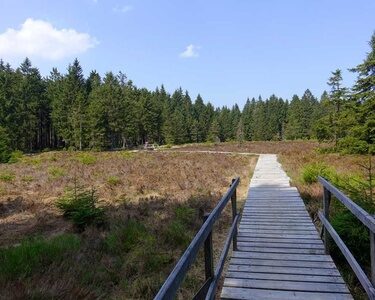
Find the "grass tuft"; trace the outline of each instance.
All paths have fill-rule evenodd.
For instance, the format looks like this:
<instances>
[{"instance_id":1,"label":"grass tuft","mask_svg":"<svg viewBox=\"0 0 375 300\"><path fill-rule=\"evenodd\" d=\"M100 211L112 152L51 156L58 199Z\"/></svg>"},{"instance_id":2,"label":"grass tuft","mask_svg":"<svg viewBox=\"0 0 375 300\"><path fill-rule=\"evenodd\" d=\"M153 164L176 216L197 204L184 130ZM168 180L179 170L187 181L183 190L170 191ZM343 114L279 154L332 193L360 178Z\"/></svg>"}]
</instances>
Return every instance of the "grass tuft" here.
<instances>
[{"instance_id":1,"label":"grass tuft","mask_svg":"<svg viewBox=\"0 0 375 300\"><path fill-rule=\"evenodd\" d=\"M8 171L4 171L0 173L0 181L6 182L10 182L14 180L15 178L15 176L13 172Z\"/></svg>"},{"instance_id":2,"label":"grass tuft","mask_svg":"<svg viewBox=\"0 0 375 300\"><path fill-rule=\"evenodd\" d=\"M72 234L64 234L55 237L50 240L46 240L42 238L37 238L25 240L19 245L7 248L0 249L0 278L6 280L17 278L24 278L29 276L36 272L40 272L47 268L53 262L61 261L66 253L79 249L80 242L79 238Z\"/></svg>"},{"instance_id":3,"label":"grass tuft","mask_svg":"<svg viewBox=\"0 0 375 300\"><path fill-rule=\"evenodd\" d=\"M96 163L97 159L95 156L89 153L81 152L82 153L78 153L75 158L76 158L76 160L85 165L92 165Z\"/></svg>"}]
</instances>

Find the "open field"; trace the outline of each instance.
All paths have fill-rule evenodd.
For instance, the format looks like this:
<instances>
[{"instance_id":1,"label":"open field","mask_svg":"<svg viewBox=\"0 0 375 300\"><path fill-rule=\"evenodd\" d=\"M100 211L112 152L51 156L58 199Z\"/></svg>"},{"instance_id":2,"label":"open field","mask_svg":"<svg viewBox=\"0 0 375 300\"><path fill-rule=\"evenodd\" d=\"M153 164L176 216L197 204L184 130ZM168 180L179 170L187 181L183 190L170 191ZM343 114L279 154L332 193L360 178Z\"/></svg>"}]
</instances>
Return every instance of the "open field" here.
<instances>
[{"instance_id":1,"label":"open field","mask_svg":"<svg viewBox=\"0 0 375 300\"><path fill-rule=\"evenodd\" d=\"M218 154L147 152L48 152L37 155L20 157L17 163L0 165L0 253L0 298L49 298L58 296L64 298L151 298L155 293L201 224L202 213L213 208L233 177L240 176L242 180L239 190L239 199L245 195L248 183L257 159L253 156ZM65 219L54 204L74 182L96 190L105 214L105 223L98 226L89 226L82 232L77 232L71 221ZM185 298L191 294L204 276L203 265L192 269L181 291L180 297ZM227 230L230 216L230 206L215 229L214 244L221 244ZM10 251L6 248L12 245L21 245Z\"/></svg>"}]
</instances>

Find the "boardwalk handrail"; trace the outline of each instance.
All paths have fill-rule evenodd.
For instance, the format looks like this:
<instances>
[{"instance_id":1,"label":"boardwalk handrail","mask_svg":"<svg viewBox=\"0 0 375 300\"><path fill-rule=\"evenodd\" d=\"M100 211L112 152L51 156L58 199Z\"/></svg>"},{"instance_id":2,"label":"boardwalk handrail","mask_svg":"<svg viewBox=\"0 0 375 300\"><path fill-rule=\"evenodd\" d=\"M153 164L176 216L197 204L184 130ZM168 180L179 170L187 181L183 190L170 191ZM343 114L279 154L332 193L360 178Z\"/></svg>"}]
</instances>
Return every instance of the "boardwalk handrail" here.
<instances>
[{"instance_id":1,"label":"boardwalk handrail","mask_svg":"<svg viewBox=\"0 0 375 300\"><path fill-rule=\"evenodd\" d=\"M319 176L318 180L323 185L323 213L319 211L318 215L323 225L324 241L325 253L329 255L329 234L345 257L360 282L370 300L375 300L375 287L374 289L375 281L375 219L368 213L355 203L347 196L324 178ZM371 274L371 282L343 241L329 222L329 209L332 195L337 199L348 209L352 212L355 217L359 220L369 229L370 237Z\"/></svg>"},{"instance_id":2,"label":"boardwalk handrail","mask_svg":"<svg viewBox=\"0 0 375 300\"><path fill-rule=\"evenodd\" d=\"M239 177L233 179L230 187L210 214L206 214L204 223L187 248L164 283L154 299L157 300L174 299L178 289L192 263L194 262L200 248L204 245L205 267L206 281L195 296L194 299L214 299L216 289L231 243L233 241L233 249L237 250L237 226L239 219L239 213L237 213L237 207L236 203L237 199L236 193L236 189L240 181ZM224 245L220 258L214 271L213 262L213 256L212 235L213 225L218 219L230 199L232 206L232 224Z\"/></svg>"}]
</instances>

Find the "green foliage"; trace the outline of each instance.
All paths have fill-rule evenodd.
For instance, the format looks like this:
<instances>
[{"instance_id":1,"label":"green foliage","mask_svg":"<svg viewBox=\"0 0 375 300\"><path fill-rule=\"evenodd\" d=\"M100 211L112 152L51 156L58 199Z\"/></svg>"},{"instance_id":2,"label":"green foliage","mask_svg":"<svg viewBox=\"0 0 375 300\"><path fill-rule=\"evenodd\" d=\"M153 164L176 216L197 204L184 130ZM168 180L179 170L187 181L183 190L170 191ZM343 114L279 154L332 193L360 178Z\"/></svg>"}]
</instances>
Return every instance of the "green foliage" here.
<instances>
[{"instance_id":1,"label":"green foliage","mask_svg":"<svg viewBox=\"0 0 375 300\"><path fill-rule=\"evenodd\" d=\"M61 167L57 167L53 166L49 168L48 167L48 172L51 177L51 178L56 179L64 176L65 175L65 171Z\"/></svg>"},{"instance_id":2,"label":"green foliage","mask_svg":"<svg viewBox=\"0 0 375 300\"><path fill-rule=\"evenodd\" d=\"M72 234L64 234L55 237L49 240L42 238L35 238L22 241L20 245L7 248L0 248L0 279L9 280L19 278L24 278L47 269L50 264L64 260L64 255L78 249L80 245L80 241L78 237Z\"/></svg>"},{"instance_id":3,"label":"green foliage","mask_svg":"<svg viewBox=\"0 0 375 300\"><path fill-rule=\"evenodd\" d=\"M369 146L366 141L361 140L358 138L350 136L348 136L339 140L338 143L337 149L342 153L347 154L364 154L368 153L369 149Z\"/></svg>"},{"instance_id":4,"label":"green foliage","mask_svg":"<svg viewBox=\"0 0 375 300\"><path fill-rule=\"evenodd\" d=\"M76 160L85 165L92 165L96 163L97 159L95 156L89 153L84 152L80 152L82 153L77 154L75 158Z\"/></svg>"},{"instance_id":5,"label":"green foliage","mask_svg":"<svg viewBox=\"0 0 375 300\"><path fill-rule=\"evenodd\" d=\"M33 176L29 175L25 175L20 179L24 182L29 183L33 181L34 180Z\"/></svg>"},{"instance_id":6,"label":"green foliage","mask_svg":"<svg viewBox=\"0 0 375 300\"><path fill-rule=\"evenodd\" d=\"M121 157L127 160L130 159L134 158L135 154L135 153L128 151L121 151L120 153Z\"/></svg>"},{"instance_id":7,"label":"green foliage","mask_svg":"<svg viewBox=\"0 0 375 300\"><path fill-rule=\"evenodd\" d=\"M136 221L132 220L128 220L124 225L117 227L111 231L105 240L106 245L109 251L113 253L117 253L128 252L134 249L136 246L150 238L151 236L144 225Z\"/></svg>"},{"instance_id":8,"label":"green foliage","mask_svg":"<svg viewBox=\"0 0 375 300\"><path fill-rule=\"evenodd\" d=\"M111 186L115 186L121 183L121 179L116 176L109 176L107 179L107 184Z\"/></svg>"},{"instance_id":9,"label":"green foliage","mask_svg":"<svg viewBox=\"0 0 375 300\"><path fill-rule=\"evenodd\" d=\"M15 178L15 176L13 172L8 171L4 170L6 171L1 171L0 174L0 181L6 182L10 182L14 180Z\"/></svg>"},{"instance_id":10,"label":"green foliage","mask_svg":"<svg viewBox=\"0 0 375 300\"><path fill-rule=\"evenodd\" d=\"M335 171L330 167L323 163L319 162L314 162L303 167L302 174L302 179L304 183L310 184L318 181L318 176L320 176L324 177L328 179L334 178L335 174Z\"/></svg>"},{"instance_id":11,"label":"green foliage","mask_svg":"<svg viewBox=\"0 0 375 300\"><path fill-rule=\"evenodd\" d=\"M192 239L192 235L191 231L189 227L194 224L195 211L193 208L183 205L176 207L174 214L174 218L170 224L169 224L164 233L167 242L175 246L180 246L184 247L188 245Z\"/></svg>"},{"instance_id":12,"label":"green foliage","mask_svg":"<svg viewBox=\"0 0 375 300\"><path fill-rule=\"evenodd\" d=\"M76 226L80 229L84 229L88 225L92 224L101 225L104 221L104 212L103 208L97 206L98 202L98 198L96 194L95 190L86 190L80 187L75 184L74 188L66 192L64 196L60 197L56 202L56 206L63 212L64 217L71 219Z\"/></svg>"},{"instance_id":13,"label":"green foliage","mask_svg":"<svg viewBox=\"0 0 375 300\"><path fill-rule=\"evenodd\" d=\"M4 163L8 162L9 159L11 154L9 143L10 145L10 142L9 137L4 128L0 126L0 163Z\"/></svg>"},{"instance_id":14,"label":"green foliage","mask_svg":"<svg viewBox=\"0 0 375 300\"><path fill-rule=\"evenodd\" d=\"M11 152L10 159L9 157L8 163L16 163L20 161L23 157L23 152L18 150Z\"/></svg>"}]
</instances>

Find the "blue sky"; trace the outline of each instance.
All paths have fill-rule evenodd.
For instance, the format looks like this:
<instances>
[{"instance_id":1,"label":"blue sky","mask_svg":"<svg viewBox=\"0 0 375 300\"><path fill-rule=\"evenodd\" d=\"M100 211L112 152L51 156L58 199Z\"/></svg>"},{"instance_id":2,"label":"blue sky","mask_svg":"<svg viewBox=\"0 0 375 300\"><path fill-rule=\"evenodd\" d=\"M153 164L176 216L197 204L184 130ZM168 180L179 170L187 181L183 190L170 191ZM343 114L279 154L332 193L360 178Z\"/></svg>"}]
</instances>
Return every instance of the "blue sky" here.
<instances>
[{"instance_id":1,"label":"blue sky","mask_svg":"<svg viewBox=\"0 0 375 300\"><path fill-rule=\"evenodd\" d=\"M290 99L294 92L301 95L307 87L317 96L327 87L326 83L331 71L340 68L345 70L360 63L369 49L367 43L375 29L375 0L272 0L202 1L102 0L36 1L0 0L0 56L14 66L18 65L27 54L45 76L55 66L64 73L68 64L77 56L87 75L92 68L103 74L107 71L123 71L137 86L153 89L163 83L168 90L172 91L179 86L189 91L193 100L199 92L205 100L217 105L231 105L235 102L243 105L247 97L269 96L273 93L279 96ZM351 84L355 76L345 71L344 78L347 85Z\"/></svg>"}]
</instances>

